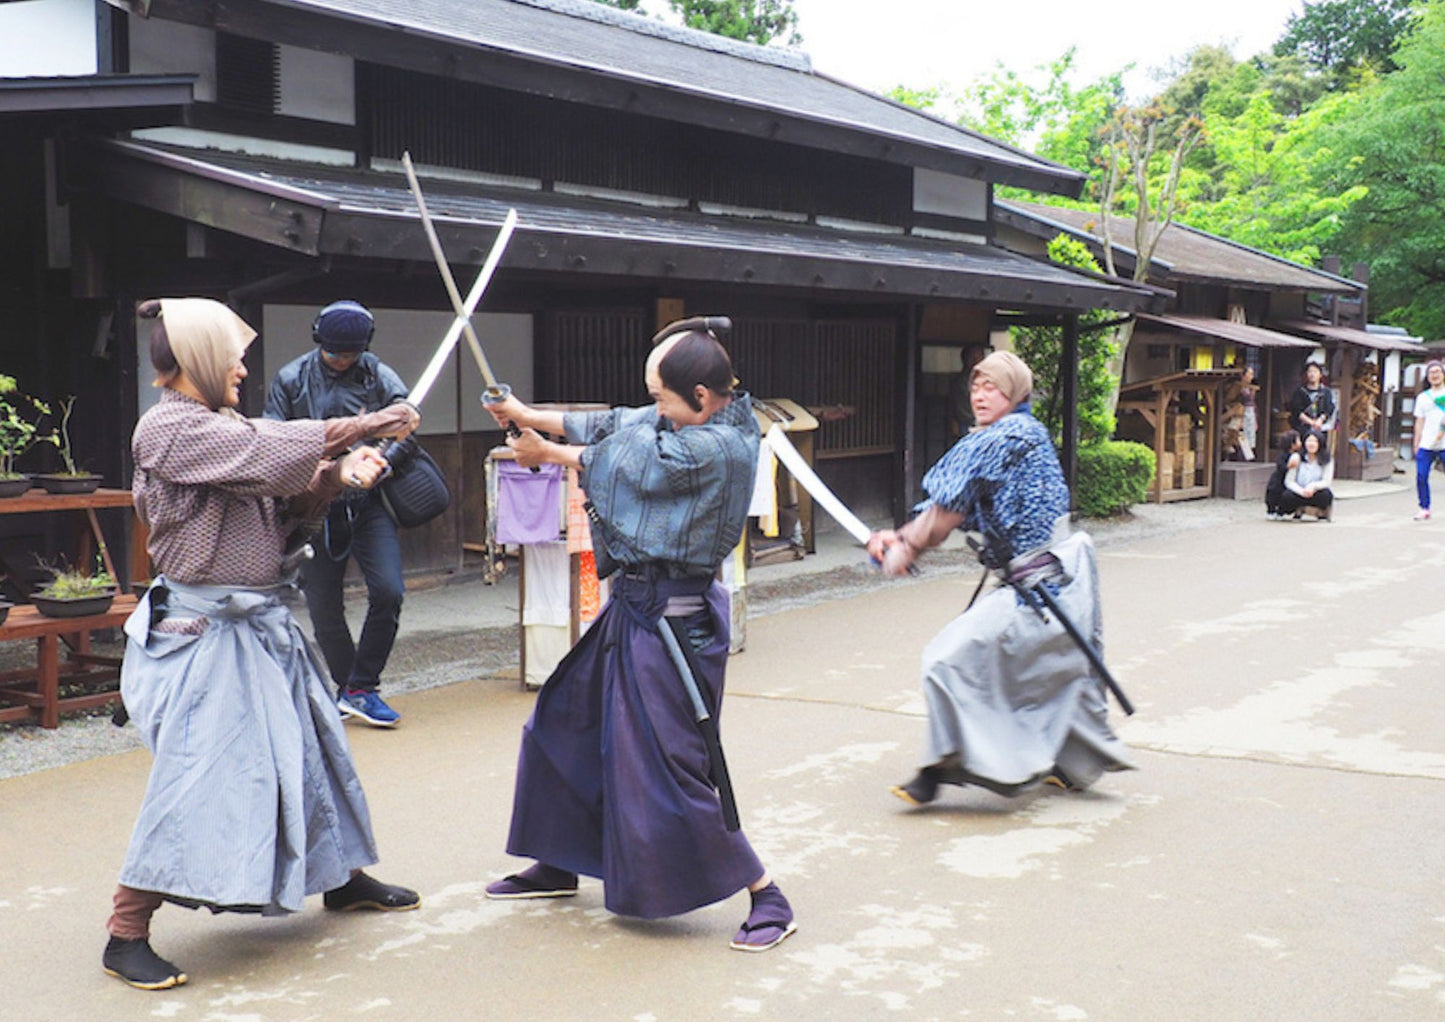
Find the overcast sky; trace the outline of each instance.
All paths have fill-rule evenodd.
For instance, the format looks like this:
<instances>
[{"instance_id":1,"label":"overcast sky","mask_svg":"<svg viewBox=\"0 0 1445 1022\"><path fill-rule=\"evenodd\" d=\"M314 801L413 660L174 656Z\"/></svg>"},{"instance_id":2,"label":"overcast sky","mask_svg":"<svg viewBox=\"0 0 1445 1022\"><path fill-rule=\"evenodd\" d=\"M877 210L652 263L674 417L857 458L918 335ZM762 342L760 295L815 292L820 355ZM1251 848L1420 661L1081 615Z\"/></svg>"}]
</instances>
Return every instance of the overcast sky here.
<instances>
[{"instance_id":1,"label":"overcast sky","mask_svg":"<svg viewBox=\"0 0 1445 1022\"><path fill-rule=\"evenodd\" d=\"M1145 98L1151 91L1151 72L1200 44L1225 44L1241 60L1273 46L1290 14L1303 9L1302 0L1214 0L1198 5L1156 0L1110 0L1106 3L1058 0L792 0L799 17L803 46L818 70L882 93L901 83L918 89L938 85L959 89L1000 62L1020 73L1059 57L1071 44L1077 47L1078 82L1089 81L1133 63L1137 68L1125 81L1131 100Z\"/></svg>"}]
</instances>

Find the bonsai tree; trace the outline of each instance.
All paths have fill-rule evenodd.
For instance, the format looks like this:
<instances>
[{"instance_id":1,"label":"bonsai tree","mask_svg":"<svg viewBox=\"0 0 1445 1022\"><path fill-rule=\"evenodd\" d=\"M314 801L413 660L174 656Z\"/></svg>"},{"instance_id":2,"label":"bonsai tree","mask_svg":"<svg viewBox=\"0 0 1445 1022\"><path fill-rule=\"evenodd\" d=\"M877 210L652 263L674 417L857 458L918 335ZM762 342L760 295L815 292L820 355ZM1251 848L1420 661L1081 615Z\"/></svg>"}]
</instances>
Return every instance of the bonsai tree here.
<instances>
[{"instance_id":1,"label":"bonsai tree","mask_svg":"<svg viewBox=\"0 0 1445 1022\"><path fill-rule=\"evenodd\" d=\"M41 560L41 567L51 576L51 580L37 595L51 599L76 599L103 595L113 592L117 587L116 581L100 564L98 556L95 572L87 572L54 566Z\"/></svg>"},{"instance_id":2,"label":"bonsai tree","mask_svg":"<svg viewBox=\"0 0 1445 1022\"><path fill-rule=\"evenodd\" d=\"M54 433L43 435L39 426L40 420L50 413L50 406L21 392L14 377L0 374L0 479L12 479L20 476L15 467L16 461L38 442L54 442Z\"/></svg>"},{"instance_id":3,"label":"bonsai tree","mask_svg":"<svg viewBox=\"0 0 1445 1022\"><path fill-rule=\"evenodd\" d=\"M60 454L65 470L59 474L69 476L85 476L90 474L78 468L74 460L69 425L74 406L77 399L75 395L71 395L60 402L61 415L59 428L39 439L54 444Z\"/></svg>"}]
</instances>

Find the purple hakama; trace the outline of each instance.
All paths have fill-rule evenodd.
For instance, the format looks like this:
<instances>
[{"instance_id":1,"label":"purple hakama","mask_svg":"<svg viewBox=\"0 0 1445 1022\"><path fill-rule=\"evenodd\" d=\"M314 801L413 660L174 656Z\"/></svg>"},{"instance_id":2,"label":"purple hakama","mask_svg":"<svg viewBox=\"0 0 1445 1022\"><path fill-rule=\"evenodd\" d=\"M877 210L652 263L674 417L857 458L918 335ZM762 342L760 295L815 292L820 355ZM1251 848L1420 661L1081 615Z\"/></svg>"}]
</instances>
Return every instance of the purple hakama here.
<instances>
[{"instance_id":1,"label":"purple hakama","mask_svg":"<svg viewBox=\"0 0 1445 1022\"><path fill-rule=\"evenodd\" d=\"M704 670L697 683L716 718L722 694L729 639L725 590L709 578L648 582L619 577L604 611L546 683L523 734L508 852L603 881L608 911L646 919L677 915L731 896L762 877L764 867L741 832L726 831L719 798L708 777L708 754L682 683L657 631L669 597L703 594L712 624L712 640L696 652Z\"/></svg>"}]
</instances>

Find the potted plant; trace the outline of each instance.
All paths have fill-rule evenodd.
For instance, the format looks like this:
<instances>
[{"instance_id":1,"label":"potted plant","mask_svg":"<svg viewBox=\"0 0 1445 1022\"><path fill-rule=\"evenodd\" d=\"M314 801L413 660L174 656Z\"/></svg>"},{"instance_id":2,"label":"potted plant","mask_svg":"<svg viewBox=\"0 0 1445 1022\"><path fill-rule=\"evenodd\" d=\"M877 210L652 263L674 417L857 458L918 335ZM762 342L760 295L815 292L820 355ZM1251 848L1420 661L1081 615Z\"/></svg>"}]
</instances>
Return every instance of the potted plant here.
<instances>
[{"instance_id":1,"label":"potted plant","mask_svg":"<svg viewBox=\"0 0 1445 1022\"><path fill-rule=\"evenodd\" d=\"M51 581L32 596L32 601L41 614L50 617L80 617L103 613L110 608L117 592L117 584L108 572L99 568L93 573L55 567L41 563L51 576Z\"/></svg>"},{"instance_id":2,"label":"potted plant","mask_svg":"<svg viewBox=\"0 0 1445 1022\"><path fill-rule=\"evenodd\" d=\"M74 461L69 430L70 421L76 399L74 394L59 403L62 409L60 426L49 435L39 438L55 445L59 452L65 467L63 472L38 475L41 485L49 492L55 494L73 494L90 493L97 489L103 480L102 476L79 469Z\"/></svg>"},{"instance_id":3,"label":"potted plant","mask_svg":"<svg viewBox=\"0 0 1445 1022\"><path fill-rule=\"evenodd\" d=\"M32 477L16 470L16 461L37 442L50 439L40 433L39 421L50 412L47 405L21 392L14 377L0 374L0 498L19 496L32 486Z\"/></svg>"}]
</instances>

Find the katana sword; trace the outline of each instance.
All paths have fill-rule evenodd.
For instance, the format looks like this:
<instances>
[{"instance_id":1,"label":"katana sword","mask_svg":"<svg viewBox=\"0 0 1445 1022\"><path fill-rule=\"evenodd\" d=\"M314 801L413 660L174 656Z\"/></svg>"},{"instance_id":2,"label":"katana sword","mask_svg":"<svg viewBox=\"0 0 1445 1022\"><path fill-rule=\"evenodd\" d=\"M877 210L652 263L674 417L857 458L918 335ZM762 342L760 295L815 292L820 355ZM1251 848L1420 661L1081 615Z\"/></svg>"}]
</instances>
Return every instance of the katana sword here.
<instances>
[{"instance_id":1,"label":"katana sword","mask_svg":"<svg viewBox=\"0 0 1445 1022\"><path fill-rule=\"evenodd\" d=\"M859 542L866 546L873 531L856 516L825 484L792 444L779 424L773 423L762 441L781 461L793 477L834 520Z\"/></svg>"},{"instance_id":2,"label":"katana sword","mask_svg":"<svg viewBox=\"0 0 1445 1022\"><path fill-rule=\"evenodd\" d=\"M402 161L410 189L417 204L420 219L430 247L456 316L461 320L463 331L474 359L489 391L501 391L501 387L497 382L470 320L471 312L464 304L428 210L424 196L409 153L404 151ZM503 231L498 240L504 246L503 237L509 238L516 221L515 210L509 212L510 227L504 222Z\"/></svg>"},{"instance_id":3,"label":"katana sword","mask_svg":"<svg viewBox=\"0 0 1445 1022\"><path fill-rule=\"evenodd\" d=\"M476 304L464 305L448 262L426 205L425 199L409 153L404 151L402 161L410 189L417 204L420 219L457 319L461 324L474 359L483 378L485 388L482 398L483 405L501 403L511 394L511 387L497 382L470 320ZM493 249L494 256L501 257L497 245L504 247L517 223L516 210L510 210ZM522 431L514 424L510 424L506 431L509 435L520 436ZM533 466L531 470L534 474L540 471L539 466ZM490 274L485 267L483 271L489 278Z\"/></svg>"},{"instance_id":4,"label":"katana sword","mask_svg":"<svg viewBox=\"0 0 1445 1022\"><path fill-rule=\"evenodd\" d=\"M454 282L448 266L444 275L453 304L455 316L432 359L409 395L408 402L420 407L463 332L469 333L474 348L473 353L478 362L478 366L489 389L499 387L471 328L470 319L486 290L517 224L516 209L509 209L493 246L464 302L457 295ZM423 211L423 224L428 230L429 239L435 239L434 230ZM439 265L446 266L444 256L439 256Z\"/></svg>"}]
</instances>

